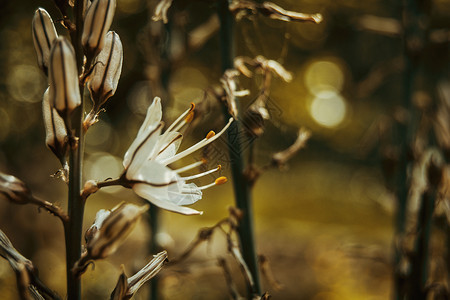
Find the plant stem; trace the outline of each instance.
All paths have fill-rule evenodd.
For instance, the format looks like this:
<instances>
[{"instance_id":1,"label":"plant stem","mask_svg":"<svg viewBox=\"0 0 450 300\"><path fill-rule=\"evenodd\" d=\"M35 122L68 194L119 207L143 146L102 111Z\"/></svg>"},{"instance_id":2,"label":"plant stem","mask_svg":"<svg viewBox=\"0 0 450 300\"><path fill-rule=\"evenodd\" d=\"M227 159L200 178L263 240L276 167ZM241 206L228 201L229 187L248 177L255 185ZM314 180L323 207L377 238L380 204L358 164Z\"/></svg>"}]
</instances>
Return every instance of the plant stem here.
<instances>
[{"instance_id":1,"label":"plant stem","mask_svg":"<svg viewBox=\"0 0 450 300\"><path fill-rule=\"evenodd\" d=\"M79 108L74 111L72 120L74 125L74 136L78 138L78 142L70 147L69 160L69 179L68 202L68 209L69 221L65 227L66 251L67 300L77 300L81 299L81 282L79 278L73 274L71 270L75 263L81 256L82 229L84 212L84 202L80 195L82 178L82 166L84 146L83 114L84 102L84 87L80 85L81 100L81 104ZM75 3L75 18L76 30L72 35L72 42L75 50L78 70L81 74L82 66L83 50L81 44L81 39L83 20L84 1L78 0Z\"/></svg>"},{"instance_id":2,"label":"plant stem","mask_svg":"<svg viewBox=\"0 0 450 300\"><path fill-rule=\"evenodd\" d=\"M255 286L253 292L249 286L248 297L251 300L253 293L260 294L260 287L259 272L255 247L253 227L253 213L250 184L243 174L244 170L243 153L240 140L241 122L238 117L231 125L227 132L228 145L231 163L231 169L236 206L244 213L239 225L238 232L243 257L249 269L254 281ZM234 50L234 20L228 8L229 4L229 0L222 0L218 2L218 10L220 22L220 40L222 67L223 72L228 69L233 68ZM224 105L223 112L226 121L230 118L230 114Z\"/></svg>"},{"instance_id":3,"label":"plant stem","mask_svg":"<svg viewBox=\"0 0 450 300\"><path fill-rule=\"evenodd\" d=\"M426 294L425 286L428 278L429 254L429 244L431 233L432 219L437 193L437 187L431 187L422 195L421 204L418 216L417 235L414 257L412 263L411 278L409 295L409 299L426 299Z\"/></svg>"}]
</instances>

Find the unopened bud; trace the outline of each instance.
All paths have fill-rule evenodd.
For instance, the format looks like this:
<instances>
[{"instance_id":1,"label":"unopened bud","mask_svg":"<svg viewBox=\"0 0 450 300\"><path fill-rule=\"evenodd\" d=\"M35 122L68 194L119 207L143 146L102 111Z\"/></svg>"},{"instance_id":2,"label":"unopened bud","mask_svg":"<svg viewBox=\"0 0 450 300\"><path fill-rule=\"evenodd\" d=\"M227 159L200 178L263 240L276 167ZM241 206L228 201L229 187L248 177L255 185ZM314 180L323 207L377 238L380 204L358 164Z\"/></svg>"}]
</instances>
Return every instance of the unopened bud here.
<instances>
[{"instance_id":1,"label":"unopened bud","mask_svg":"<svg viewBox=\"0 0 450 300\"><path fill-rule=\"evenodd\" d=\"M105 46L96 58L93 73L88 83L88 87L94 102L94 106L98 108L105 103L107 99L114 95L115 91L116 91L122 68L123 54L122 44L118 34L111 31L107 33L105 41Z\"/></svg>"},{"instance_id":2,"label":"unopened bud","mask_svg":"<svg viewBox=\"0 0 450 300\"><path fill-rule=\"evenodd\" d=\"M49 65L49 58L52 45L54 41L58 36L53 22L50 16L46 10L42 8L38 8L35 12L32 23L32 34L39 67L47 74Z\"/></svg>"},{"instance_id":3,"label":"unopened bud","mask_svg":"<svg viewBox=\"0 0 450 300\"><path fill-rule=\"evenodd\" d=\"M82 44L85 49L88 59L96 56L101 51L104 46L106 33L109 29L113 19L116 5L116 0L93 0L86 12L82 36Z\"/></svg>"},{"instance_id":4,"label":"unopened bud","mask_svg":"<svg viewBox=\"0 0 450 300\"><path fill-rule=\"evenodd\" d=\"M97 233L101 227L104 221L111 213L111 211L103 209L102 209L97 212L93 225L86 231L85 236L86 243L88 243Z\"/></svg>"},{"instance_id":5,"label":"unopened bud","mask_svg":"<svg viewBox=\"0 0 450 300\"><path fill-rule=\"evenodd\" d=\"M43 116L46 133L46 144L49 149L60 159L64 158L67 151L68 141L66 128L63 120L56 110L56 109L51 107L49 99L49 90L48 88L44 94L42 106L43 112Z\"/></svg>"},{"instance_id":6,"label":"unopened bud","mask_svg":"<svg viewBox=\"0 0 450 300\"><path fill-rule=\"evenodd\" d=\"M63 118L65 118L69 116L73 110L81 104L81 99L79 87L79 83L74 49L65 37L58 37L53 45L50 56L49 73L49 97L50 105L56 109Z\"/></svg>"},{"instance_id":7,"label":"unopened bud","mask_svg":"<svg viewBox=\"0 0 450 300\"><path fill-rule=\"evenodd\" d=\"M135 294L142 285L152 278L157 275L162 268L165 262L167 262L167 258L168 256L167 251L163 251L154 256L153 259L144 267L134 275L128 279L128 289L127 296L130 298Z\"/></svg>"},{"instance_id":8,"label":"unopened bud","mask_svg":"<svg viewBox=\"0 0 450 300\"><path fill-rule=\"evenodd\" d=\"M111 212L103 221L99 230L89 242L87 245L87 251L89 259L100 259L108 256L115 252L132 230L137 223L140 217L148 208L148 206L142 206L140 207L133 204L122 204Z\"/></svg>"},{"instance_id":9,"label":"unopened bud","mask_svg":"<svg viewBox=\"0 0 450 300\"><path fill-rule=\"evenodd\" d=\"M24 182L14 176L5 174L0 172L0 195L9 200L17 204L27 204L32 200L32 196L31 192Z\"/></svg>"}]
</instances>

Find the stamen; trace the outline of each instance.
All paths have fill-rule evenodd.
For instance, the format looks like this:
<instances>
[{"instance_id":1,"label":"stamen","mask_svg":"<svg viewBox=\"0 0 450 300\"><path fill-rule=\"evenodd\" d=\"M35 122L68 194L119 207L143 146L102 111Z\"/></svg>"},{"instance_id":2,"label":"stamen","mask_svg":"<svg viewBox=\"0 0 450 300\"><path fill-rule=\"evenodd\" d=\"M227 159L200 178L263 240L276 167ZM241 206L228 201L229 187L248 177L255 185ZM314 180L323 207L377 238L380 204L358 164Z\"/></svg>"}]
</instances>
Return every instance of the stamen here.
<instances>
[{"instance_id":1,"label":"stamen","mask_svg":"<svg viewBox=\"0 0 450 300\"><path fill-rule=\"evenodd\" d=\"M192 111L190 112L189 112L185 119L186 124L187 123L190 123L194 118L194 112Z\"/></svg>"},{"instance_id":2,"label":"stamen","mask_svg":"<svg viewBox=\"0 0 450 300\"><path fill-rule=\"evenodd\" d=\"M197 167L201 165L206 163L206 160L202 159L203 160L199 161L196 162L181 168L174 170L177 173L182 173Z\"/></svg>"},{"instance_id":3,"label":"stamen","mask_svg":"<svg viewBox=\"0 0 450 300\"><path fill-rule=\"evenodd\" d=\"M166 165L167 165L188 155L209 144L218 138L226 131L233 121L233 118L230 118L228 122L220 132L209 138L206 138L195 144L189 148L161 162L162 163Z\"/></svg>"},{"instance_id":4,"label":"stamen","mask_svg":"<svg viewBox=\"0 0 450 300\"><path fill-rule=\"evenodd\" d=\"M214 169L209 170L195 175L185 177L181 177L182 179L186 181L202 177L209 174L219 171L221 168L220 164L219 166Z\"/></svg>"},{"instance_id":5,"label":"stamen","mask_svg":"<svg viewBox=\"0 0 450 300\"><path fill-rule=\"evenodd\" d=\"M220 185L225 183L227 182L227 178L224 176L222 176L218 178L212 183L208 184L204 186L198 187L199 190L204 190L216 185Z\"/></svg>"},{"instance_id":6,"label":"stamen","mask_svg":"<svg viewBox=\"0 0 450 300\"><path fill-rule=\"evenodd\" d=\"M215 184L218 185L224 184L228 181L227 178L228 177L222 176L220 177L215 180Z\"/></svg>"},{"instance_id":7,"label":"stamen","mask_svg":"<svg viewBox=\"0 0 450 300\"><path fill-rule=\"evenodd\" d=\"M191 102L191 107L180 115L169 127L166 131L167 132L173 131L173 128L178 125L178 123L184 119L187 115L188 114L194 109L195 105L192 103Z\"/></svg>"},{"instance_id":8,"label":"stamen","mask_svg":"<svg viewBox=\"0 0 450 300\"><path fill-rule=\"evenodd\" d=\"M209 139L213 137L214 135L215 137L215 132L213 131L211 131L207 134L206 139Z\"/></svg>"},{"instance_id":9,"label":"stamen","mask_svg":"<svg viewBox=\"0 0 450 300\"><path fill-rule=\"evenodd\" d=\"M155 151L156 150L162 147L166 142L168 134L172 131L177 131L186 124L187 124L187 119L189 118L189 114L192 112L195 107L195 104L191 103L191 107L180 115L169 127L161 136L160 139L155 147ZM154 159L158 152L160 151L156 151L150 156L152 160L153 159Z\"/></svg>"}]
</instances>

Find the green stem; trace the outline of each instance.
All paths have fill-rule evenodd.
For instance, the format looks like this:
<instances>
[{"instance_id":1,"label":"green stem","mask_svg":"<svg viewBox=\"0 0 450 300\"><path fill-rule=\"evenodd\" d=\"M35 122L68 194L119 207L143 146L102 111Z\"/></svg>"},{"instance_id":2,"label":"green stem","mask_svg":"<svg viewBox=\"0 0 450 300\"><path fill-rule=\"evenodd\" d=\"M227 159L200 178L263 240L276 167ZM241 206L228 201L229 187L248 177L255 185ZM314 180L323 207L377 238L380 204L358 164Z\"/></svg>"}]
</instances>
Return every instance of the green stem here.
<instances>
[{"instance_id":1,"label":"green stem","mask_svg":"<svg viewBox=\"0 0 450 300\"><path fill-rule=\"evenodd\" d=\"M254 237L253 222L253 214L251 188L250 184L243 174L244 170L243 152L241 146L240 136L241 128L241 122L238 117L231 125L227 133L228 144L231 163L231 169L236 206L244 213L239 225L238 232L243 257L252 275L255 285L253 289L249 286L248 297L251 300L253 293L260 294L260 289L259 271L256 254ZM233 68L234 50L234 21L228 7L229 3L227 0L222 0L218 2L218 10L220 22L220 41L222 65L222 71ZM230 114L225 106L223 112L226 121L230 118Z\"/></svg>"},{"instance_id":2,"label":"green stem","mask_svg":"<svg viewBox=\"0 0 450 300\"><path fill-rule=\"evenodd\" d=\"M73 114L72 119L74 126L74 136L78 137L78 144L70 146L69 161L69 179L68 202L68 210L69 220L65 227L66 253L67 298L69 300L77 300L81 299L81 282L79 278L73 274L71 270L75 263L81 256L82 230L85 203L80 194L82 178L82 166L84 146L83 114L84 100L84 87L80 86L81 99L82 99L80 107L75 110ZM77 0L75 3L75 18L76 30L72 35L72 42L75 50L78 70L81 74L82 66L83 51L81 44L81 38L83 23L83 19L84 1Z\"/></svg>"}]
</instances>

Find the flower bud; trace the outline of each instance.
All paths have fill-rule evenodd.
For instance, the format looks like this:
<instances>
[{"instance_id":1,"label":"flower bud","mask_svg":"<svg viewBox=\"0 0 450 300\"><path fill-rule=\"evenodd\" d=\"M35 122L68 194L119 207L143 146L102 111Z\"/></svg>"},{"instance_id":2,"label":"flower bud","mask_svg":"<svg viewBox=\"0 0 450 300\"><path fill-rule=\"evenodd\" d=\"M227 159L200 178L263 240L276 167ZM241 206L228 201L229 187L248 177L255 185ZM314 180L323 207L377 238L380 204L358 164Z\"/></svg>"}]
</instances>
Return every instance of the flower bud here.
<instances>
[{"instance_id":1,"label":"flower bud","mask_svg":"<svg viewBox=\"0 0 450 300\"><path fill-rule=\"evenodd\" d=\"M32 200L32 196L31 192L24 182L14 176L5 174L0 172L0 195L13 202L17 204L27 204Z\"/></svg>"},{"instance_id":2,"label":"flower bud","mask_svg":"<svg viewBox=\"0 0 450 300\"><path fill-rule=\"evenodd\" d=\"M111 31L107 33L105 41L105 46L96 58L93 72L88 83L88 87L94 102L94 106L98 108L105 103L108 98L114 95L115 91L116 91L122 68L123 54L122 44L118 34Z\"/></svg>"},{"instance_id":3,"label":"flower bud","mask_svg":"<svg viewBox=\"0 0 450 300\"><path fill-rule=\"evenodd\" d=\"M99 229L94 235L87 245L87 257L90 259L99 259L107 257L116 251L116 250L129 234L137 223L140 217L148 208L148 206L144 206L140 207L133 204L121 204L104 219Z\"/></svg>"},{"instance_id":4,"label":"flower bud","mask_svg":"<svg viewBox=\"0 0 450 300\"><path fill-rule=\"evenodd\" d=\"M50 54L49 71L49 97L50 105L55 108L64 119L69 116L73 110L81 104L81 99L79 87L78 73L77 68L74 49L65 37L58 37L55 41Z\"/></svg>"},{"instance_id":5,"label":"flower bud","mask_svg":"<svg viewBox=\"0 0 450 300\"><path fill-rule=\"evenodd\" d=\"M153 258L150 262L134 275L128 279L128 289L127 295L130 299L144 283L156 276L163 267L164 263L168 261L167 258L168 256L167 251L164 250L153 257Z\"/></svg>"},{"instance_id":6,"label":"flower bud","mask_svg":"<svg viewBox=\"0 0 450 300\"><path fill-rule=\"evenodd\" d=\"M55 28L54 24L50 16L46 10L42 8L38 8L35 12L32 23L32 32L33 40L37 56L38 64L41 69L47 74L48 71L49 59L51 48L54 41L58 35Z\"/></svg>"},{"instance_id":7,"label":"flower bud","mask_svg":"<svg viewBox=\"0 0 450 300\"><path fill-rule=\"evenodd\" d=\"M116 2L115 0L93 0L86 12L82 36L82 44L86 52L88 59L96 56L101 51L104 46L104 41L106 33L109 29L113 19L115 10Z\"/></svg>"},{"instance_id":8,"label":"flower bud","mask_svg":"<svg viewBox=\"0 0 450 300\"><path fill-rule=\"evenodd\" d=\"M46 145L60 160L64 158L67 150L68 142L67 133L64 121L60 116L56 110L56 109L51 107L49 99L49 90L48 88L44 94L42 106L43 112L43 116L46 133Z\"/></svg>"},{"instance_id":9,"label":"flower bud","mask_svg":"<svg viewBox=\"0 0 450 300\"><path fill-rule=\"evenodd\" d=\"M102 209L97 212L96 217L93 224L86 232L85 235L85 239L87 243L96 235L98 231L101 227L105 219L110 215L111 211L103 209Z\"/></svg>"}]
</instances>

